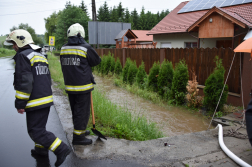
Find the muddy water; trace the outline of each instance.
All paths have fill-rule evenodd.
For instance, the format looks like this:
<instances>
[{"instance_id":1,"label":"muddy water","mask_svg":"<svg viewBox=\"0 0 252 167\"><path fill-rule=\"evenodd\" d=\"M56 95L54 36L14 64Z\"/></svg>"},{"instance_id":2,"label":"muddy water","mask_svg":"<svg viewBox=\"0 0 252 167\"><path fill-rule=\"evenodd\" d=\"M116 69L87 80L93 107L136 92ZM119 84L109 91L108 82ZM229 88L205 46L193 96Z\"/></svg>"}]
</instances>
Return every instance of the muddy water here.
<instances>
[{"instance_id":1,"label":"muddy water","mask_svg":"<svg viewBox=\"0 0 252 167\"><path fill-rule=\"evenodd\" d=\"M133 94L128 92L125 90L114 85L113 81L97 76L95 76L96 85L95 88L102 92L104 92L106 97L114 103L120 106L126 107L128 110L136 115L140 114L141 115L143 114L147 119L157 123L158 126L165 136L173 136L188 133L203 131L207 129L210 121L204 119L202 115L196 113L192 113L184 108L171 106L163 107L156 105L149 101L139 97Z\"/></svg>"}]
</instances>

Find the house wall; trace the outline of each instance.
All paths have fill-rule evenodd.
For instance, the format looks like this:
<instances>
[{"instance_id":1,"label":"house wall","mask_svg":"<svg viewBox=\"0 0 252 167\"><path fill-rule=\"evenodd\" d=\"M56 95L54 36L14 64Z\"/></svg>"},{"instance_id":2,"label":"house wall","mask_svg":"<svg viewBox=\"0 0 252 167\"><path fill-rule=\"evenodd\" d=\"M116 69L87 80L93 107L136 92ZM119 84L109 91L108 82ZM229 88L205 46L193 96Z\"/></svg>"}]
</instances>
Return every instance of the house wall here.
<instances>
[{"instance_id":1,"label":"house wall","mask_svg":"<svg viewBox=\"0 0 252 167\"><path fill-rule=\"evenodd\" d=\"M207 47L211 48L216 47L216 41L221 40L232 40L232 38L201 38L200 41L200 47L203 48L207 48Z\"/></svg>"},{"instance_id":2,"label":"house wall","mask_svg":"<svg viewBox=\"0 0 252 167\"><path fill-rule=\"evenodd\" d=\"M163 34L153 35L153 41L156 42L157 42L157 48L161 48L161 43L164 42L170 42L172 48L184 48L185 46L185 42L198 42L198 40L187 33L176 33L172 34ZM204 38L200 39L200 47L203 48L207 48L207 47L211 48L216 47L216 41L219 40L232 40L232 38ZM197 37L198 35L197 33L193 33L191 34Z\"/></svg>"},{"instance_id":3,"label":"house wall","mask_svg":"<svg viewBox=\"0 0 252 167\"><path fill-rule=\"evenodd\" d=\"M153 35L153 41L156 42L157 42L157 46L155 47L160 48L161 46L161 42L171 42L171 47L174 48L184 48L185 42L197 42L197 39L193 37L187 33L176 33L172 34L163 34ZM197 37L198 36L197 33L192 33L193 35Z\"/></svg>"}]
</instances>

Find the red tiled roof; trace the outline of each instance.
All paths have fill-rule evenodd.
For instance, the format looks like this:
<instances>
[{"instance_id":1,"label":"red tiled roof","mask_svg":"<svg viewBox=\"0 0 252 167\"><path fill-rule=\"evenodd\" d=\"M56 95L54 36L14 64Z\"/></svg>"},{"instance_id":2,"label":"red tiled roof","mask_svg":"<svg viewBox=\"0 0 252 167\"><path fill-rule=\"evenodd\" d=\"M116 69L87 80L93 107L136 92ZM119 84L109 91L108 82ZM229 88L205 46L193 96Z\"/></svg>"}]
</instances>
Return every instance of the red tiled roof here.
<instances>
[{"instance_id":1,"label":"red tiled roof","mask_svg":"<svg viewBox=\"0 0 252 167\"><path fill-rule=\"evenodd\" d=\"M146 34L150 31L148 30L131 30L138 38L137 37L136 41L153 41L153 35L146 36L148 35Z\"/></svg>"},{"instance_id":2,"label":"red tiled roof","mask_svg":"<svg viewBox=\"0 0 252 167\"><path fill-rule=\"evenodd\" d=\"M147 33L150 35L155 34L174 33L178 33L187 32L187 29L198 20L208 12L209 10L198 11L178 14L179 10L183 8L189 1L188 1L180 3L172 12L171 12L162 20L150 31ZM250 4L244 4L235 6L231 6L222 8L218 8L220 9L224 12L236 19L251 27L252 27L252 3L248 3Z\"/></svg>"}]
</instances>

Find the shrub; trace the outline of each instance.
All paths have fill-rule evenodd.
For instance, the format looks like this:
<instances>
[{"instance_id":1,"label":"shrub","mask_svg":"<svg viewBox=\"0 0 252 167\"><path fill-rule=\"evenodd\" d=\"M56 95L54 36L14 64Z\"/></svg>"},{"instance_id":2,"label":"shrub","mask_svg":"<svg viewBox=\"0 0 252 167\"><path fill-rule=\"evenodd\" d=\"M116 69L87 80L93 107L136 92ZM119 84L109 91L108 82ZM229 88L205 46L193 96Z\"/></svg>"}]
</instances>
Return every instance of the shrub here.
<instances>
[{"instance_id":1,"label":"shrub","mask_svg":"<svg viewBox=\"0 0 252 167\"><path fill-rule=\"evenodd\" d=\"M202 106L202 104L203 98L200 96L198 96L199 89L197 89L197 87L198 83L196 79L197 77L194 71L192 73L193 79L192 81L188 81L188 86L186 87L188 92L188 94L186 96L188 103L187 101L187 106L190 107L197 108Z\"/></svg>"},{"instance_id":2,"label":"shrub","mask_svg":"<svg viewBox=\"0 0 252 167\"><path fill-rule=\"evenodd\" d=\"M155 61L151 69L150 70L149 76L148 79L148 88L153 91L156 92L158 91L158 86L157 84L158 80L158 76L160 68L159 62L156 63Z\"/></svg>"},{"instance_id":3,"label":"shrub","mask_svg":"<svg viewBox=\"0 0 252 167\"><path fill-rule=\"evenodd\" d=\"M135 61L133 62L131 62L129 67L128 72L127 80L130 85L132 85L134 83L138 69Z\"/></svg>"},{"instance_id":4,"label":"shrub","mask_svg":"<svg viewBox=\"0 0 252 167\"><path fill-rule=\"evenodd\" d=\"M223 66L222 65L222 60L218 58L218 56L215 57L216 66L213 72L207 79L205 83L204 94L205 95L204 99L203 104L209 112L210 111L214 111L216 107L220 97L224 84L224 78L225 70ZM228 87L229 86L225 85L224 91L218 106L217 111L223 111L223 107L227 100L228 94Z\"/></svg>"},{"instance_id":5,"label":"shrub","mask_svg":"<svg viewBox=\"0 0 252 167\"><path fill-rule=\"evenodd\" d=\"M128 71L131 61L130 58L127 58L125 65L123 69L123 73L122 71L123 77L123 82L126 83L127 83Z\"/></svg>"},{"instance_id":6,"label":"shrub","mask_svg":"<svg viewBox=\"0 0 252 167\"><path fill-rule=\"evenodd\" d=\"M144 89L144 84L147 77L146 71L145 70L145 66L144 62L142 62L138 69L138 71L136 77L136 81L138 86L142 89Z\"/></svg>"},{"instance_id":7,"label":"shrub","mask_svg":"<svg viewBox=\"0 0 252 167\"><path fill-rule=\"evenodd\" d=\"M186 87L188 82L189 77L187 65L186 65L184 60L181 60L180 62L176 64L174 72L172 84L171 91L169 97L171 100L170 102L177 104L175 105L180 105L184 103L185 101L185 96L187 91Z\"/></svg>"},{"instance_id":8,"label":"shrub","mask_svg":"<svg viewBox=\"0 0 252 167\"><path fill-rule=\"evenodd\" d=\"M0 57L10 56L14 56L16 54L15 50L12 50L4 48L0 48Z\"/></svg>"},{"instance_id":9,"label":"shrub","mask_svg":"<svg viewBox=\"0 0 252 167\"><path fill-rule=\"evenodd\" d=\"M111 63L110 56L111 58L110 54L110 52L108 56L104 56L104 60L102 61L104 61L103 65L102 69L103 67L102 71L103 76L104 75L108 75L110 69Z\"/></svg>"},{"instance_id":10,"label":"shrub","mask_svg":"<svg viewBox=\"0 0 252 167\"><path fill-rule=\"evenodd\" d=\"M106 58L106 56L104 56L101 58L100 69L100 73L104 74L104 72L105 74L104 69Z\"/></svg>"},{"instance_id":11,"label":"shrub","mask_svg":"<svg viewBox=\"0 0 252 167\"><path fill-rule=\"evenodd\" d=\"M171 89L172 85L173 74L174 72L172 62L166 61L166 60L162 63L160 71L158 75L158 92L161 96L162 97L164 98L164 96L167 92L167 91Z\"/></svg>"},{"instance_id":12,"label":"shrub","mask_svg":"<svg viewBox=\"0 0 252 167\"><path fill-rule=\"evenodd\" d=\"M119 59L118 57L115 63L115 67L114 70L115 74L120 75L122 72L122 66Z\"/></svg>"},{"instance_id":13,"label":"shrub","mask_svg":"<svg viewBox=\"0 0 252 167\"><path fill-rule=\"evenodd\" d=\"M113 53L110 57L110 63L111 61L110 69L110 73L111 71L113 75L115 68L115 59Z\"/></svg>"}]
</instances>

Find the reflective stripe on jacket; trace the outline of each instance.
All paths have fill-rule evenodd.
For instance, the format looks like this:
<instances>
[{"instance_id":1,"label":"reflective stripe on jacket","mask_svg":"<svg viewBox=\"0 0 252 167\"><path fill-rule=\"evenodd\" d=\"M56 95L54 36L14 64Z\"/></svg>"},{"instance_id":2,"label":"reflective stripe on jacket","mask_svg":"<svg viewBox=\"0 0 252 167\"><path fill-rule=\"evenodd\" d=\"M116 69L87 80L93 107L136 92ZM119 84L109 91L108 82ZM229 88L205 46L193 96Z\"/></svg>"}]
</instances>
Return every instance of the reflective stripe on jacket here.
<instances>
[{"instance_id":1,"label":"reflective stripe on jacket","mask_svg":"<svg viewBox=\"0 0 252 167\"><path fill-rule=\"evenodd\" d=\"M14 86L16 91L16 95L15 106L18 109L25 109L25 111L30 111L51 106L53 103L52 93L51 86L51 82L50 71L49 71L47 58L42 54L37 51L33 50L30 46L19 49L13 59L15 60Z\"/></svg>"},{"instance_id":2,"label":"reflective stripe on jacket","mask_svg":"<svg viewBox=\"0 0 252 167\"><path fill-rule=\"evenodd\" d=\"M64 76L65 88L66 92L72 94L80 94L87 93L93 90L95 82L94 81L94 76L93 78L91 67L99 64L101 60L99 56L91 46L85 42L83 38L74 37L70 37L69 39L68 37L68 43L64 45L61 49L60 55L60 59L63 75Z\"/></svg>"}]
</instances>

